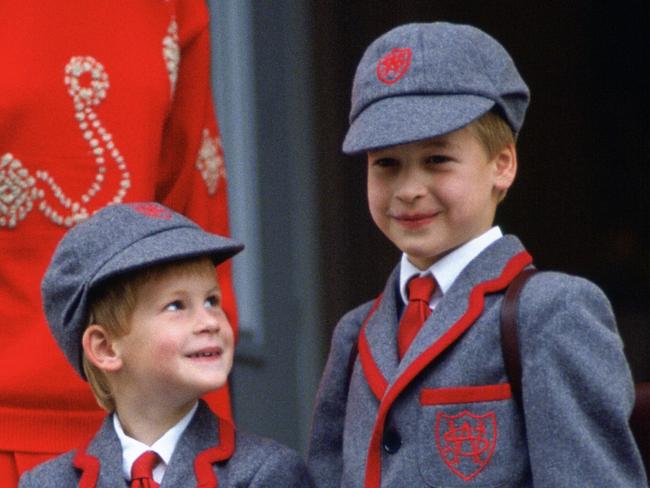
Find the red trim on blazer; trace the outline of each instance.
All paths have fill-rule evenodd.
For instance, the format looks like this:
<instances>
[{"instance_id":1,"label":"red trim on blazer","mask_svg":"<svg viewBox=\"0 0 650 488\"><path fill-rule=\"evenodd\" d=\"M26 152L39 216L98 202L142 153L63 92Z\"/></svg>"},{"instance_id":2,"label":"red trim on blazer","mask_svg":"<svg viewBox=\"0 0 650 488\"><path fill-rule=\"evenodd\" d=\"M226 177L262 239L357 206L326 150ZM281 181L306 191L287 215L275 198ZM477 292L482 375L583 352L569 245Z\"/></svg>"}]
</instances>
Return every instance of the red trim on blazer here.
<instances>
[{"instance_id":1,"label":"red trim on blazer","mask_svg":"<svg viewBox=\"0 0 650 488\"><path fill-rule=\"evenodd\" d=\"M365 377L375 397L379 400L383 397L388 385L387 381L373 359L365 332L368 321L372 316L380 304L383 294L380 294L376 299L371 309L362 325L359 337L359 356Z\"/></svg>"},{"instance_id":2,"label":"red trim on blazer","mask_svg":"<svg viewBox=\"0 0 650 488\"><path fill-rule=\"evenodd\" d=\"M210 448L201 452L196 456L194 464L194 469L197 480L197 488L218 488L218 480L212 468L214 463L228 459L232 456L235 448L235 430L233 424L226 420L218 417L220 444L216 447ZM95 488L98 479L100 468L100 462L98 458L87 453L88 443L84 448L79 450L73 459L73 466L82 471L82 473L79 484L79 488Z\"/></svg>"},{"instance_id":3,"label":"red trim on blazer","mask_svg":"<svg viewBox=\"0 0 650 488\"><path fill-rule=\"evenodd\" d=\"M371 439L369 443L364 488L379 488L381 481L381 443L386 417L394 401L399 395L418 374L440 354L460 337L478 318L483 311L485 295L504 289L524 267L532 263L532 258L525 250L511 258L506 265L502 273L498 278L477 284L470 292L467 310L453 326L437 341L417 358L411 364L393 384L382 397L376 418Z\"/></svg>"},{"instance_id":4,"label":"red trim on blazer","mask_svg":"<svg viewBox=\"0 0 650 488\"><path fill-rule=\"evenodd\" d=\"M235 448L235 430L233 424L226 420L218 417L219 425L219 429L220 445L216 447L207 449L198 454L195 459L194 468L197 480L197 488L218 488L218 480L212 468L214 463L228 459L232 456Z\"/></svg>"},{"instance_id":5,"label":"red trim on blazer","mask_svg":"<svg viewBox=\"0 0 650 488\"><path fill-rule=\"evenodd\" d=\"M73 459L73 466L82 472L79 483L79 488L95 488L99 474L100 464L98 458L87 453L88 443L83 448L78 450L78 451Z\"/></svg>"},{"instance_id":6,"label":"red trim on blazer","mask_svg":"<svg viewBox=\"0 0 650 488\"><path fill-rule=\"evenodd\" d=\"M472 403L505 400L512 398L511 386L505 382L504 384L440 388L435 389L431 388L422 389L420 393L420 404L425 406Z\"/></svg>"}]
</instances>

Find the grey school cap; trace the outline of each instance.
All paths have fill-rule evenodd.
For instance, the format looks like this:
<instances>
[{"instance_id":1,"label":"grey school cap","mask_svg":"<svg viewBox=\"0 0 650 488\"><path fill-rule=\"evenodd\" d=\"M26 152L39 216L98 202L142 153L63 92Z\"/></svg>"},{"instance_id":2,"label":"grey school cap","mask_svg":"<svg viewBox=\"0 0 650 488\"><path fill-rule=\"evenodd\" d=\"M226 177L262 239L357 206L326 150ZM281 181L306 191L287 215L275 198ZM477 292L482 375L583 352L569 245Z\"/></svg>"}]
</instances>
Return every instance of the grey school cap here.
<instances>
[{"instance_id":1,"label":"grey school cap","mask_svg":"<svg viewBox=\"0 0 650 488\"><path fill-rule=\"evenodd\" d=\"M475 27L441 22L424 24L409 24L398 27L382 35L367 48L356 71L352 91L352 103L349 120L350 126L343 144L343 151L349 154L421 140L445 134L463 127L494 108L503 116L516 135L521 128L529 100L529 91L506 50L494 39Z\"/></svg>"},{"instance_id":2,"label":"grey school cap","mask_svg":"<svg viewBox=\"0 0 650 488\"><path fill-rule=\"evenodd\" d=\"M46 317L53 335L70 363L84 379L81 341L88 319L89 295L97 285L112 277L156 264L183 259L204 256L211 258L215 265L231 257L243 249L243 245L233 240L205 231L192 221L160 204L145 202L139 203L109 205L67 232L56 249L41 284L43 303Z\"/></svg>"}]
</instances>

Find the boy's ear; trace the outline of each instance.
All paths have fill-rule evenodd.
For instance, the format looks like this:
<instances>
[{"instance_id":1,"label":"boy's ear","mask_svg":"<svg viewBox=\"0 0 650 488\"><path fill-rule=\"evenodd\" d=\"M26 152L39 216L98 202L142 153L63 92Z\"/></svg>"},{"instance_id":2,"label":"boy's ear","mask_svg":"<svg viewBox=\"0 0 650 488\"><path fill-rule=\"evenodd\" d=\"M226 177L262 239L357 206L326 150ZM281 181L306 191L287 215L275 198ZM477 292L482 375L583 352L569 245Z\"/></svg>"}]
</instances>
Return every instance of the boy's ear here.
<instances>
[{"instance_id":1,"label":"boy's ear","mask_svg":"<svg viewBox=\"0 0 650 488\"><path fill-rule=\"evenodd\" d=\"M495 177L494 182L496 190L501 193L505 193L513 183L517 172L517 155L515 145L511 143L505 146L495 157L493 161L495 165Z\"/></svg>"},{"instance_id":2,"label":"boy's ear","mask_svg":"<svg viewBox=\"0 0 650 488\"><path fill-rule=\"evenodd\" d=\"M86 329L82 337L82 345L85 355L92 364L100 370L110 372L119 370L122 366L122 360L118 352L114 346L113 340L102 326L97 324L91 324Z\"/></svg>"}]
</instances>

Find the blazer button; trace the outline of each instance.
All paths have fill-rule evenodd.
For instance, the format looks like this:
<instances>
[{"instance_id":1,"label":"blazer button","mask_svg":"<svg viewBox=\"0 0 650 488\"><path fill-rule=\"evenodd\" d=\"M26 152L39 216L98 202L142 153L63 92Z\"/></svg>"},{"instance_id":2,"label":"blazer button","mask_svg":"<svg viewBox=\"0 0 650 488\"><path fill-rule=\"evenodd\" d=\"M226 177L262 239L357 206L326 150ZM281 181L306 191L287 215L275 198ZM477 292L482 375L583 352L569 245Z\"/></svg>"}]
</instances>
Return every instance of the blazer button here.
<instances>
[{"instance_id":1,"label":"blazer button","mask_svg":"<svg viewBox=\"0 0 650 488\"><path fill-rule=\"evenodd\" d=\"M384 432L383 439L383 449L389 454L394 454L398 452L401 447L401 437L397 431L393 428L389 428Z\"/></svg>"}]
</instances>

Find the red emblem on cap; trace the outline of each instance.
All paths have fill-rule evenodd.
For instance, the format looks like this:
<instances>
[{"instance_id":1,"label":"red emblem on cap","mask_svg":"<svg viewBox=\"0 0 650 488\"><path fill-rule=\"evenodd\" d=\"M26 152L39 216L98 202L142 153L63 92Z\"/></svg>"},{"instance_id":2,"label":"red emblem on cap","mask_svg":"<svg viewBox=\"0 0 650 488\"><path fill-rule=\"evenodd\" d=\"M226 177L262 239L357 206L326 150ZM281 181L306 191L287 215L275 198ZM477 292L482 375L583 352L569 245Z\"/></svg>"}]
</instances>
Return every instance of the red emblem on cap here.
<instances>
[{"instance_id":1,"label":"red emblem on cap","mask_svg":"<svg viewBox=\"0 0 650 488\"><path fill-rule=\"evenodd\" d=\"M154 203L138 203L129 205L136 211L141 214L151 218L169 220L171 219L173 215L171 211L161 206Z\"/></svg>"},{"instance_id":2,"label":"red emblem on cap","mask_svg":"<svg viewBox=\"0 0 650 488\"><path fill-rule=\"evenodd\" d=\"M442 412L438 413L435 428L436 443L441 457L452 472L465 481L475 478L488 464L495 449L497 437L497 425L495 413L491 412L484 415L475 415L465 410L456 415L448 415Z\"/></svg>"},{"instance_id":3,"label":"red emblem on cap","mask_svg":"<svg viewBox=\"0 0 650 488\"><path fill-rule=\"evenodd\" d=\"M393 84L403 77L408 70L411 64L412 52L410 48L394 48L378 61L376 70L378 79L382 82L388 85Z\"/></svg>"}]
</instances>

